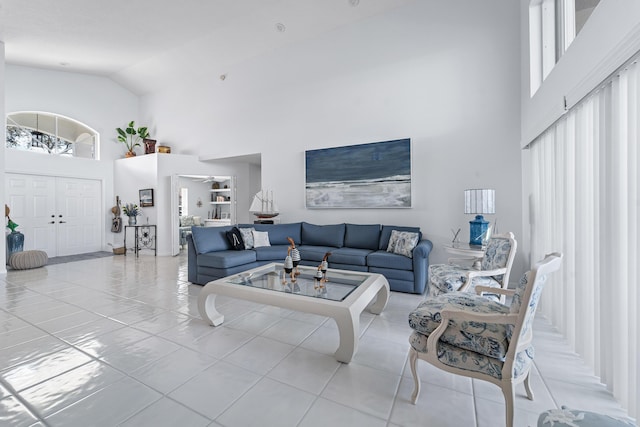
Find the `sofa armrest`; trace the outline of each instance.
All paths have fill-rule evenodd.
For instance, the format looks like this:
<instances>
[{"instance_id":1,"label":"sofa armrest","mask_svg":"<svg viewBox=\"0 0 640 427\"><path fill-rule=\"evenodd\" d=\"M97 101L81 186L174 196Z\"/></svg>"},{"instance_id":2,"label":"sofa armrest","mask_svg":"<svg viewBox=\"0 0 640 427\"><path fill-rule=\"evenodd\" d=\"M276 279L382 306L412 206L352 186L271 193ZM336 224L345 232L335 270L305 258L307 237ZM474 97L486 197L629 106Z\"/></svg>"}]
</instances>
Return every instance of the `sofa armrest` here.
<instances>
[{"instance_id":1,"label":"sofa armrest","mask_svg":"<svg viewBox=\"0 0 640 427\"><path fill-rule=\"evenodd\" d=\"M420 259L428 259L430 253L433 247L432 242L426 239L422 239L424 240L419 241L413 251L413 259L419 258Z\"/></svg>"},{"instance_id":2,"label":"sofa armrest","mask_svg":"<svg viewBox=\"0 0 640 427\"><path fill-rule=\"evenodd\" d=\"M432 242L426 239L422 239L416 246L413 251L413 263L414 283L415 285L414 292L420 294L424 293L428 281L429 261L429 255L433 247Z\"/></svg>"}]
</instances>

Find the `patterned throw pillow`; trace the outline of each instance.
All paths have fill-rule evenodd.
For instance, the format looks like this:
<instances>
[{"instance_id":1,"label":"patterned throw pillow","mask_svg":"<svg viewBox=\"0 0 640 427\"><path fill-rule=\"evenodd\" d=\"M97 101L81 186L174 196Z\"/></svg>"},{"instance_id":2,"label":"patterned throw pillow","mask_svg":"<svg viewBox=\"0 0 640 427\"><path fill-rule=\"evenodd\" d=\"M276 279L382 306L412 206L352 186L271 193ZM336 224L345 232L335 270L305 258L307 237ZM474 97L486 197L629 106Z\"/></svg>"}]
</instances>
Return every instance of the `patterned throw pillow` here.
<instances>
[{"instance_id":1,"label":"patterned throw pillow","mask_svg":"<svg viewBox=\"0 0 640 427\"><path fill-rule=\"evenodd\" d=\"M192 226L194 225L194 221L193 216L184 216L180 218L180 226Z\"/></svg>"},{"instance_id":2,"label":"patterned throw pillow","mask_svg":"<svg viewBox=\"0 0 640 427\"><path fill-rule=\"evenodd\" d=\"M260 247L271 246L270 243L269 239L268 232L264 231L265 232L255 231L256 230L252 231L254 242L254 246L255 248Z\"/></svg>"},{"instance_id":3,"label":"patterned throw pillow","mask_svg":"<svg viewBox=\"0 0 640 427\"><path fill-rule=\"evenodd\" d=\"M245 247L245 249L250 249L254 247L254 242L253 233L256 229L252 227L250 228L239 228Z\"/></svg>"},{"instance_id":4,"label":"patterned throw pillow","mask_svg":"<svg viewBox=\"0 0 640 427\"><path fill-rule=\"evenodd\" d=\"M419 235L418 233L404 231L392 230L389 242L387 249L387 252L390 252L412 258L412 252L418 243Z\"/></svg>"}]
</instances>

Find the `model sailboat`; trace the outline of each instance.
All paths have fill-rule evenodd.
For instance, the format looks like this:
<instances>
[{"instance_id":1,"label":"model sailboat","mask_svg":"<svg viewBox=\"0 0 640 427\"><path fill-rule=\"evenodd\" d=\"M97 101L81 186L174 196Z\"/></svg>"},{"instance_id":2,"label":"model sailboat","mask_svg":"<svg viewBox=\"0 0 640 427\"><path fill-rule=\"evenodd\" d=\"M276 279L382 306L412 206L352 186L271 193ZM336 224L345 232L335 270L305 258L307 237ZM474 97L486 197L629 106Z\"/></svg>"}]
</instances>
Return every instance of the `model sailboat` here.
<instances>
[{"instance_id":1,"label":"model sailboat","mask_svg":"<svg viewBox=\"0 0 640 427\"><path fill-rule=\"evenodd\" d=\"M260 218L273 218L279 214L278 208L274 200L273 195L273 191L269 191L261 190L254 197L251 205L249 211L253 214Z\"/></svg>"}]
</instances>

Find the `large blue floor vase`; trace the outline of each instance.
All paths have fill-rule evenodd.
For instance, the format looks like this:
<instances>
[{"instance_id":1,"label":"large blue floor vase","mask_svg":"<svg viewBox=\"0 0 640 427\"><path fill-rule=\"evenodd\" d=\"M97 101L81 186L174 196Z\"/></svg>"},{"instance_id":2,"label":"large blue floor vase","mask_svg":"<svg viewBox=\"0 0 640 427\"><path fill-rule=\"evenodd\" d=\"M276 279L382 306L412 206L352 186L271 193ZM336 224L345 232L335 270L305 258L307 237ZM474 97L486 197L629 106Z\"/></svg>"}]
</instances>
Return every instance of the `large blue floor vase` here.
<instances>
[{"instance_id":1,"label":"large blue floor vase","mask_svg":"<svg viewBox=\"0 0 640 427\"><path fill-rule=\"evenodd\" d=\"M23 251L24 245L24 236L21 232L17 231L13 231L6 236L7 246L7 263L10 257L13 253Z\"/></svg>"}]
</instances>

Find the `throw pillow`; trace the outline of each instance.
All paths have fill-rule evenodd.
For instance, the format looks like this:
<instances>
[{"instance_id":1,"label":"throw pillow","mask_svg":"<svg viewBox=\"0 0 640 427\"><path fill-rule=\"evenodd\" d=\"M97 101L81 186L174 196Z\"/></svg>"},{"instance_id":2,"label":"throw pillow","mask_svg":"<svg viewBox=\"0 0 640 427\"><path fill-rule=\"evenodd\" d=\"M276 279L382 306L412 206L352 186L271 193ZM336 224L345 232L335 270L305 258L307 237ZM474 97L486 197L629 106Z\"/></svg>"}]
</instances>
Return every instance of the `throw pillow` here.
<instances>
[{"instance_id":1,"label":"throw pillow","mask_svg":"<svg viewBox=\"0 0 640 427\"><path fill-rule=\"evenodd\" d=\"M254 247L254 242L253 233L256 229L252 227L250 228L239 228L239 230L242 236L243 241L245 245L245 249L250 249Z\"/></svg>"},{"instance_id":2,"label":"throw pillow","mask_svg":"<svg viewBox=\"0 0 640 427\"><path fill-rule=\"evenodd\" d=\"M418 243L419 235L418 233L404 231L392 230L387 251L390 252L412 258L412 252Z\"/></svg>"},{"instance_id":3,"label":"throw pillow","mask_svg":"<svg viewBox=\"0 0 640 427\"><path fill-rule=\"evenodd\" d=\"M269 239L268 232L264 231L264 232L253 230L255 231L252 231L254 242L254 246L255 248L260 247L271 246L270 243Z\"/></svg>"},{"instance_id":4,"label":"throw pillow","mask_svg":"<svg viewBox=\"0 0 640 427\"><path fill-rule=\"evenodd\" d=\"M193 216L184 216L180 218L180 226L193 226L194 224Z\"/></svg>"},{"instance_id":5,"label":"throw pillow","mask_svg":"<svg viewBox=\"0 0 640 427\"><path fill-rule=\"evenodd\" d=\"M233 228L225 233L228 240L231 246L235 250L244 250L245 248L241 233L237 227L233 227Z\"/></svg>"}]
</instances>

